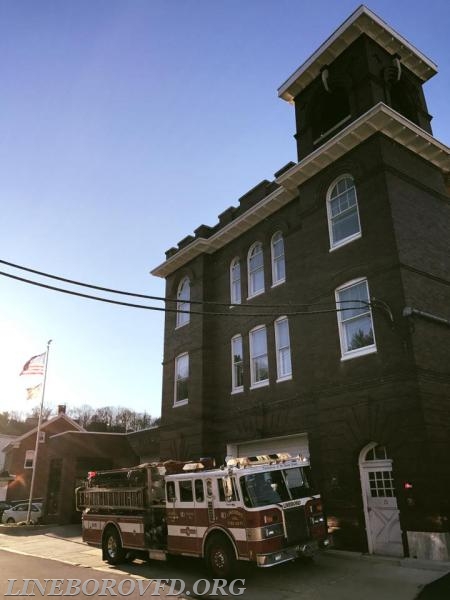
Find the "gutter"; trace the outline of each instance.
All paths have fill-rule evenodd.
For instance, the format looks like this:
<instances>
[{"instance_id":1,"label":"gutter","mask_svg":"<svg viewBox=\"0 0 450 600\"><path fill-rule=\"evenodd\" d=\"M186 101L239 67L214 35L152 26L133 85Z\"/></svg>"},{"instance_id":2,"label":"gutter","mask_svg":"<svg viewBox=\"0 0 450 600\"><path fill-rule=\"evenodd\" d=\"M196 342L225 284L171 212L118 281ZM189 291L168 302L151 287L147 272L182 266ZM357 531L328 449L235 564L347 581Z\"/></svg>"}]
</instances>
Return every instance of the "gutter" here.
<instances>
[{"instance_id":1,"label":"gutter","mask_svg":"<svg viewBox=\"0 0 450 600\"><path fill-rule=\"evenodd\" d=\"M431 313L410 307L406 306L403 310L403 317L409 317L418 316L431 321L450 327L450 319L438 316Z\"/></svg>"}]
</instances>

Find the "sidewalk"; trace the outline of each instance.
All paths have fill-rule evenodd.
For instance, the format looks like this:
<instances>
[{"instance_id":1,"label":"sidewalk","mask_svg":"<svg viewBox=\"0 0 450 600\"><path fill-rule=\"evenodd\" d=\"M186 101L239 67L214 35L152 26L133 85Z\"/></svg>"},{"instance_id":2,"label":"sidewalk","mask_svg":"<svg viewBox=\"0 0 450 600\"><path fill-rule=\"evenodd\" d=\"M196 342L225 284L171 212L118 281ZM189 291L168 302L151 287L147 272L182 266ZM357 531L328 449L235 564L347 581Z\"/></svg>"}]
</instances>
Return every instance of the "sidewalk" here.
<instances>
[{"instance_id":1,"label":"sidewalk","mask_svg":"<svg viewBox=\"0 0 450 600\"><path fill-rule=\"evenodd\" d=\"M284 600L412 600L450 600L450 567L450 563L374 556L328 549L311 564L298 561L269 569L259 569L247 564L242 564L242 575L246 580L247 589L243 596L244 600L271 600L275 597ZM103 562L100 549L88 546L81 540L81 525L68 526L0 527L0 549L20 554L61 561L68 564L85 567L109 573L109 576L120 573L143 578L177 578L186 581L186 589L191 589L196 580L206 577L203 562L197 559L175 558L167 562L160 562L124 564L119 569Z\"/></svg>"}]
</instances>

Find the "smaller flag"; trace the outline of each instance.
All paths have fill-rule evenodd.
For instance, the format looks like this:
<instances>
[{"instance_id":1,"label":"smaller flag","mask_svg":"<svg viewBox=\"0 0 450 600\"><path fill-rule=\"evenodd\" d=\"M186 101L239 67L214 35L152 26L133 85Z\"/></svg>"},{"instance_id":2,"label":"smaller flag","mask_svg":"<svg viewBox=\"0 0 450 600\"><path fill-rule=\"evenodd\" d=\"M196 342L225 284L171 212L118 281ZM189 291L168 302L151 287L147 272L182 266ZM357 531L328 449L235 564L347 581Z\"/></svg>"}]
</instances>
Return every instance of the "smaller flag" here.
<instances>
[{"instance_id":1,"label":"smaller flag","mask_svg":"<svg viewBox=\"0 0 450 600\"><path fill-rule=\"evenodd\" d=\"M42 375L44 372L44 368L46 353L34 356L29 360L24 365L20 375Z\"/></svg>"},{"instance_id":2,"label":"smaller flag","mask_svg":"<svg viewBox=\"0 0 450 600\"><path fill-rule=\"evenodd\" d=\"M28 388L26 388L27 398L27 400L32 400L38 397L39 397L41 390L42 384L38 384L38 385Z\"/></svg>"}]
</instances>

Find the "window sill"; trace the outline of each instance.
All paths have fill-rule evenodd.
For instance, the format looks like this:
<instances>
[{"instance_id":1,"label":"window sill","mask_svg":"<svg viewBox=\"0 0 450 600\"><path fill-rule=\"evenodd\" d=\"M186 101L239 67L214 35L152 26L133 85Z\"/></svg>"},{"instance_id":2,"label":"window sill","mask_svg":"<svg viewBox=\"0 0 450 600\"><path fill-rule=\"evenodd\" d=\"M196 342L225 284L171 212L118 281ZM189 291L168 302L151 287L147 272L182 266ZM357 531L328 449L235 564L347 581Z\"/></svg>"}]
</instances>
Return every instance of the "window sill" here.
<instances>
[{"instance_id":1,"label":"window sill","mask_svg":"<svg viewBox=\"0 0 450 600\"><path fill-rule=\"evenodd\" d=\"M253 293L255 294L250 295L247 297L247 301L260 295L264 293L265 291L265 289L261 289L263 290Z\"/></svg>"},{"instance_id":2,"label":"window sill","mask_svg":"<svg viewBox=\"0 0 450 600\"><path fill-rule=\"evenodd\" d=\"M276 282L274 282L271 286L271 288L274 288L279 286L285 283L286 279L285 278L280 280Z\"/></svg>"},{"instance_id":3,"label":"window sill","mask_svg":"<svg viewBox=\"0 0 450 600\"><path fill-rule=\"evenodd\" d=\"M182 328L188 325L189 325L190 321L185 322L187 323L180 324L175 326L175 330L181 329Z\"/></svg>"},{"instance_id":4,"label":"window sill","mask_svg":"<svg viewBox=\"0 0 450 600\"><path fill-rule=\"evenodd\" d=\"M358 232L338 242L330 247L329 252L332 252L362 237L362 233Z\"/></svg>"},{"instance_id":5,"label":"window sill","mask_svg":"<svg viewBox=\"0 0 450 600\"><path fill-rule=\"evenodd\" d=\"M290 374L285 376L279 377L276 381L276 383L285 382L283 381L288 381L292 380L292 374Z\"/></svg>"},{"instance_id":6,"label":"window sill","mask_svg":"<svg viewBox=\"0 0 450 600\"><path fill-rule=\"evenodd\" d=\"M264 387L269 386L269 380L263 380L265 381L255 383L250 386L250 390L258 389Z\"/></svg>"},{"instance_id":7,"label":"window sill","mask_svg":"<svg viewBox=\"0 0 450 600\"><path fill-rule=\"evenodd\" d=\"M233 395L245 392L244 391L244 387L241 387L233 389L232 388L231 395Z\"/></svg>"},{"instance_id":8,"label":"window sill","mask_svg":"<svg viewBox=\"0 0 450 600\"><path fill-rule=\"evenodd\" d=\"M353 359L358 357L363 356L377 352L377 349L375 345L371 346L369 346L359 349L351 351L341 356L341 362Z\"/></svg>"},{"instance_id":9,"label":"window sill","mask_svg":"<svg viewBox=\"0 0 450 600\"><path fill-rule=\"evenodd\" d=\"M187 399L183 400L176 402L173 403L173 408L176 408L182 406L187 405L189 401L190 400Z\"/></svg>"}]
</instances>

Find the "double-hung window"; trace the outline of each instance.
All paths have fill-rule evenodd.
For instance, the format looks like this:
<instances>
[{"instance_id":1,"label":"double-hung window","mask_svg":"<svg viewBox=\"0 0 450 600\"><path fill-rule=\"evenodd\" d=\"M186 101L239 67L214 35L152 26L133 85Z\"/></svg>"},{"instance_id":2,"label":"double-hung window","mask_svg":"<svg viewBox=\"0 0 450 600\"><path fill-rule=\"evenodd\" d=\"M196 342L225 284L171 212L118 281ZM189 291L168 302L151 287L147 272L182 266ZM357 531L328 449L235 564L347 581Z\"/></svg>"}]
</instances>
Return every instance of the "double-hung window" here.
<instances>
[{"instance_id":1,"label":"double-hung window","mask_svg":"<svg viewBox=\"0 0 450 600\"><path fill-rule=\"evenodd\" d=\"M231 342L232 364L232 392L235 393L243 391L243 341L241 335L237 335L232 338Z\"/></svg>"},{"instance_id":2,"label":"double-hung window","mask_svg":"<svg viewBox=\"0 0 450 600\"><path fill-rule=\"evenodd\" d=\"M241 273L240 262L238 258L235 258L232 262L230 268L230 298L232 304L241 304Z\"/></svg>"},{"instance_id":3,"label":"double-hung window","mask_svg":"<svg viewBox=\"0 0 450 600\"><path fill-rule=\"evenodd\" d=\"M277 380L279 381L292 378L291 354L289 330L289 325L287 317L281 317L275 321L275 335L276 347L277 369Z\"/></svg>"},{"instance_id":4,"label":"double-hung window","mask_svg":"<svg viewBox=\"0 0 450 600\"><path fill-rule=\"evenodd\" d=\"M34 460L34 454L35 454L34 450L27 450L25 454L24 468L28 469L29 468L33 468Z\"/></svg>"},{"instance_id":5,"label":"double-hung window","mask_svg":"<svg viewBox=\"0 0 450 600\"><path fill-rule=\"evenodd\" d=\"M188 402L189 365L189 353L183 353L175 358L175 375L174 398L174 405L185 404Z\"/></svg>"},{"instance_id":6,"label":"double-hung window","mask_svg":"<svg viewBox=\"0 0 450 600\"><path fill-rule=\"evenodd\" d=\"M330 244L331 250L360 237L361 231L356 191L354 180L350 175L346 175L339 178L329 189L327 196L327 206Z\"/></svg>"},{"instance_id":7,"label":"double-hung window","mask_svg":"<svg viewBox=\"0 0 450 600\"><path fill-rule=\"evenodd\" d=\"M177 307L176 320L176 326L180 327L190 322L190 281L188 277L183 278L178 286L177 297Z\"/></svg>"},{"instance_id":8,"label":"double-hung window","mask_svg":"<svg viewBox=\"0 0 450 600\"><path fill-rule=\"evenodd\" d=\"M285 281L285 265L284 242L283 237L281 232L276 232L272 238L271 243L272 272L272 285L277 285Z\"/></svg>"},{"instance_id":9,"label":"double-hung window","mask_svg":"<svg viewBox=\"0 0 450 600\"><path fill-rule=\"evenodd\" d=\"M376 347L372 315L370 305L370 299L367 279L360 279L348 283L336 289L335 293L342 359L350 358L377 351Z\"/></svg>"},{"instance_id":10,"label":"double-hung window","mask_svg":"<svg viewBox=\"0 0 450 600\"><path fill-rule=\"evenodd\" d=\"M264 274L263 251L262 244L257 241L250 249L248 256L248 275L249 283L248 287L249 291L249 298L264 292Z\"/></svg>"},{"instance_id":11,"label":"double-hung window","mask_svg":"<svg viewBox=\"0 0 450 600\"><path fill-rule=\"evenodd\" d=\"M260 326L250 331L250 355L251 377L251 387L257 387L268 384L269 380L268 355L267 350L267 341L266 326Z\"/></svg>"}]
</instances>

